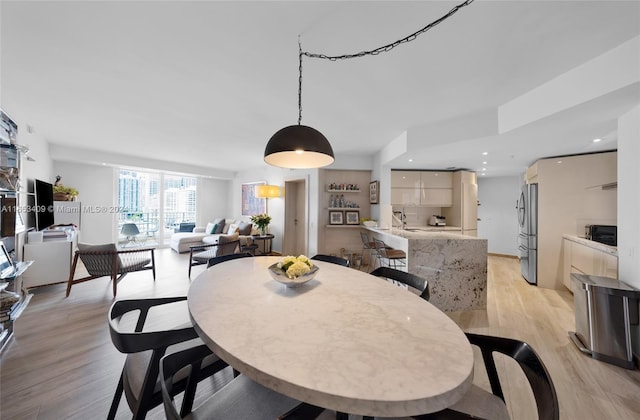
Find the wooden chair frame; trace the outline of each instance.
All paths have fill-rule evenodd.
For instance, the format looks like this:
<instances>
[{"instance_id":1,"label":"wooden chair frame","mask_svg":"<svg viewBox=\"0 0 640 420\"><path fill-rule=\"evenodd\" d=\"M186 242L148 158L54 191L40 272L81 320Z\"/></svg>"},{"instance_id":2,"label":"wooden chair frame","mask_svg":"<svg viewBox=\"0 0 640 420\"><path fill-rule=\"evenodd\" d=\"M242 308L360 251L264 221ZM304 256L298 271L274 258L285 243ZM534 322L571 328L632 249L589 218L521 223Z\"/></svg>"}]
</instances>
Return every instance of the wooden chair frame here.
<instances>
[{"instance_id":1,"label":"wooden chair frame","mask_svg":"<svg viewBox=\"0 0 640 420\"><path fill-rule=\"evenodd\" d=\"M152 270L154 283L156 278L154 248L137 248L133 249L119 250L114 247L114 250L86 251L76 250L73 260L72 267L69 277L66 292L66 297L69 296L72 285L103 277L110 276L113 284L113 296L115 299L117 292L117 285L128 273L137 271ZM103 257L106 264L110 266L110 273L94 271L91 263L87 262L82 258L85 257ZM121 257L124 256L143 261L146 253L150 253L150 263L143 266L139 264L123 264ZM78 261L78 259L82 260L90 276L74 279Z\"/></svg>"}]
</instances>

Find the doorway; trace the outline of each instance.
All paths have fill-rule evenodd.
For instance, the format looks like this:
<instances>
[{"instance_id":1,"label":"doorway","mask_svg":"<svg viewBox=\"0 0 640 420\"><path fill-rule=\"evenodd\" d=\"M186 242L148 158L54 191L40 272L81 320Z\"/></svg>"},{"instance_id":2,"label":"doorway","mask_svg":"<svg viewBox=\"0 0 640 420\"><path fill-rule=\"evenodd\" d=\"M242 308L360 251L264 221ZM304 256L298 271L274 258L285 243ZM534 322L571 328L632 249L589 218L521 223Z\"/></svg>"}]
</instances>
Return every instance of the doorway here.
<instances>
[{"instance_id":1,"label":"doorway","mask_svg":"<svg viewBox=\"0 0 640 420\"><path fill-rule=\"evenodd\" d=\"M307 183L306 179L297 179L285 181L285 206L284 217L285 223L283 243L283 255L307 255L308 249L308 204Z\"/></svg>"}]
</instances>

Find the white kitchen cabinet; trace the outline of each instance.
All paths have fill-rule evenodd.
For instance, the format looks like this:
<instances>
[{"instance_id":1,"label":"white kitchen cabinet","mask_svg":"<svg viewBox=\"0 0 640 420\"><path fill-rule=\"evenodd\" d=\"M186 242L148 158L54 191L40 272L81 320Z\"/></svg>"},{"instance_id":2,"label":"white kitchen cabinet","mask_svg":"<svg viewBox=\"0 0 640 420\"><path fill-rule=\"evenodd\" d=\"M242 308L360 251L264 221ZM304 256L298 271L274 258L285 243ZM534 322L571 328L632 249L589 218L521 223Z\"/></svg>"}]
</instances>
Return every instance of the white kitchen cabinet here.
<instances>
[{"instance_id":1,"label":"white kitchen cabinet","mask_svg":"<svg viewBox=\"0 0 640 420\"><path fill-rule=\"evenodd\" d=\"M422 186L421 175L421 171L391 171L391 188L409 188L420 189Z\"/></svg>"},{"instance_id":2,"label":"white kitchen cabinet","mask_svg":"<svg viewBox=\"0 0 640 420\"><path fill-rule=\"evenodd\" d=\"M589 246L589 241L583 240L584 244L565 238L563 240L564 259L563 280L564 286L571 290L571 273L575 273L606 277L618 279L618 257L602 250L598 249L597 242L593 246Z\"/></svg>"},{"instance_id":3,"label":"white kitchen cabinet","mask_svg":"<svg viewBox=\"0 0 640 420\"><path fill-rule=\"evenodd\" d=\"M453 172L433 171L423 171L421 173L422 187L420 204L429 207L451 207L453 204Z\"/></svg>"},{"instance_id":4,"label":"white kitchen cabinet","mask_svg":"<svg viewBox=\"0 0 640 420\"><path fill-rule=\"evenodd\" d=\"M447 225L456 226L461 227L463 235L477 235L477 202L478 192L475 173L466 171L455 171L453 175L452 205L442 209L442 214L446 217Z\"/></svg>"},{"instance_id":5,"label":"white kitchen cabinet","mask_svg":"<svg viewBox=\"0 0 640 420\"><path fill-rule=\"evenodd\" d=\"M422 188L420 196L420 204L424 206L433 207L451 207L453 203L453 190L450 188Z\"/></svg>"},{"instance_id":6,"label":"white kitchen cabinet","mask_svg":"<svg viewBox=\"0 0 640 420\"><path fill-rule=\"evenodd\" d=\"M412 206L420 205L421 201L421 189L417 188L391 188L391 203L399 205L414 205Z\"/></svg>"},{"instance_id":7,"label":"white kitchen cabinet","mask_svg":"<svg viewBox=\"0 0 640 420\"><path fill-rule=\"evenodd\" d=\"M448 207L452 206L453 200L453 173L444 171L391 171L391 203L395 205L412 206L437 207Z\"/></svg>"},{"instance_id":8,"label":"white kitchen cabinet","mask_svg":"<svg viewBox=\"0 0 640 420\"><path fill-rule=\"evenodd\" d=\"M422 171L421 174L422 188L431 189L451 189L453 186L453 172L435 171Z\"/></svg>"}]
</instances>

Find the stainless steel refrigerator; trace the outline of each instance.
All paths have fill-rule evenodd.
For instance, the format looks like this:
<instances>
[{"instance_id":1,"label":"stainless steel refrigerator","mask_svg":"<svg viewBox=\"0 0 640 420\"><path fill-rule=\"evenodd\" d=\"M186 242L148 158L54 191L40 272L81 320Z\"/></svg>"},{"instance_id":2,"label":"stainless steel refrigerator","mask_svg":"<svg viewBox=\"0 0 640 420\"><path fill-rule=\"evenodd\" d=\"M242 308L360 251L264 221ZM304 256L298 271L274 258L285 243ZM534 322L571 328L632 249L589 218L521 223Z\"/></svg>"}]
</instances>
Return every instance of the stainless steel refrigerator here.
<instances>
[{"instance_id":1,"label":"stainless steel refrigerator","mask_svg":"<svg viewBox=\"0 0 640 420\"><path fill-rule=\"evenodd\" d=\"M519 247L522 275L528 283L536 285L537 281L537 194L538 184L524 184L522 188L521 194L517 204L517 212L519 227Z\"/></svg>"}]
</instances>

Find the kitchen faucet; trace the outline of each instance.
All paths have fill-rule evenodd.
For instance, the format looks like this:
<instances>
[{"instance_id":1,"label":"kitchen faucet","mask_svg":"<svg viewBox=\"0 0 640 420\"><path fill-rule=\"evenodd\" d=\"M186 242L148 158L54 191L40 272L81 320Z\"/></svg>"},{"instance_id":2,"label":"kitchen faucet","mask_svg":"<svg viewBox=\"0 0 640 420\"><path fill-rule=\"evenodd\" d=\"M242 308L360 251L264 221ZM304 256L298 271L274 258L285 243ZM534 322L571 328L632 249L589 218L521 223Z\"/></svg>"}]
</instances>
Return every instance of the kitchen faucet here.
<instances>
[{"instance_id":1,"label":"kitchen faucet","mask_svg":"<svg viewBox=\"0 0 640 420\"><path fill-rule=\"evenodd\" d=\"M406 228L406 216L404 208L404 206L401 211L394 211L392 212L392 216L400 225L399 227L403 230L407 229ZM400 217L397 216L399 213Z\"/></svg>"}]
</instances>

